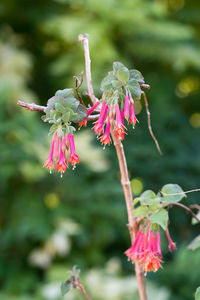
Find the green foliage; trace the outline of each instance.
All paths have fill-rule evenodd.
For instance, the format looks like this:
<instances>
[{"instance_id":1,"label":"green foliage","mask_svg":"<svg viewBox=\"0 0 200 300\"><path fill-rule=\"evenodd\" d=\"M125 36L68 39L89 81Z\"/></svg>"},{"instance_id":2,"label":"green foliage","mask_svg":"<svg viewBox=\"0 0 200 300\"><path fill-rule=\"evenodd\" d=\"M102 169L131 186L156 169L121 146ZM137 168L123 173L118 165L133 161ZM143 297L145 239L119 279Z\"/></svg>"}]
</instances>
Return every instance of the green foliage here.
<instances>
[{"instance_id":1,"label":"green foliage","mask_svg":"<svg viewBox=\"0 0 200 300\"><path fill-rule=\"evenodd\" d=\"M200 300L200 287L198 287L195 293L195 300Z\"/></svg>"},{"instance_id":2,"label":"green foliage","mask_svg":"<svg viewBox=\"0 0 200 300\"><path fill-rule=\"evenodd\" d=\"M103 93L104 91L104 97L114 105L115 104L120 100L121 101L119 102L124 101L124 97L128 91L131 93L134 100L140 100L141 96L141 89L140 84L144 83L144 79L141 73L137 70L130 70L126 67L120 62L114 62L113 65L113 71L108 72L108 75L102 80L101 85L101 89Z\"/></svg>"},{"instance_id":3,"label":"green foliage","mask_svg":"<svg viewBox=\"0 0 200 300\"><path fill-rule=\"evenodd\" d=\"M161 192L162 196L163 196L161 201L165 203L173 203L181 201L186 196L183 191L181 187L179 185L175 184L168 184L162 187ZM169 195L172 194L172 196Z\"/></svg>"},{"instance_id":4,"label":"green foliage","mask_svg":"<svg viewBox=\"0 0 200 300\"><path fill-rule=\"evenodd\" d=\"M200 248L200 235L198 236L189 244L188 249L192 250L196 250L196 249Z\"/></svg>"},{"instance_id":5,"label":"green foliage","mask_svg":"<svg viewBox=\"0 0 200 300\"><path fill-rule=\"evenodd\" d=\"M80 104L80 103L74 96L74 94L73 89L66 89L62 90L58 90L54 96L48 100L47 104L47 108L45 110L45 114L47 115L42 116L42 120L51 124L53 124L50 129L50 134L52 134L56 132L54 131L58 131L60 136L61 135L63 131L67 131L67 133L74 133L72 132L76 129L72 126L70 126L71 122L77 123L82 121L86 118L87 114L87 108Z\"/></svg>"}]
</instances>

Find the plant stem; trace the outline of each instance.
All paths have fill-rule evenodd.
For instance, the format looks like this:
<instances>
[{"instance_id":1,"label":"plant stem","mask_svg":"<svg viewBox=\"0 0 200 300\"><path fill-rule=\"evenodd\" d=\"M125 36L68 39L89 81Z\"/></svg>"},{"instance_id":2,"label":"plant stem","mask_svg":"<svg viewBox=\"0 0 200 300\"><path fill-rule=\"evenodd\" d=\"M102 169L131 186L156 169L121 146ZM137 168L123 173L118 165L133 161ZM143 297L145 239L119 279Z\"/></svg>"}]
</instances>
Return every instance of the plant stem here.
<instances>
[{"instance_id":1,"label":"plant stem","mask_svg":"<svg viewBox=\"0 0 200 300\"><path fill-rule=\"evenodd\" d=\"M118 159L120 169L121 177L121 183L123 188L126 204L128 217L130 237L131 237L131 242L133 243L137 230L138 223L136 218L133 218L132 214L133 206L133 201L129 178L128 176L128 172L126 159L122 143L116 137L113 131L111 132ZM91 73L91 68L89 52L88 35L80 35L78 40L83 41L84 52L85 54L85 61L86 75L88 90L89 95L93 104L95 104L97 100L94 94L92 86ZM145 282L144 273L139 263L135 263L135 270L138 283L138 288L139 292L140 300L147 300L146 289Z\"/></svg>"},{"instance_id":2,"label":"plant stem","mask_svg":"<svg viewBox=\"0 0 200 300\"><path fill-rule=\"evenodd\" d=\"M128 172L126 159L124 151L123 144L116 137L113 131L112 132L112 137L116 151L121 175L121 184L123 188L126 203L128 218L129 226L129 231L132 244L133 244L137 231L138 223L136 218L133 218L132 214L133 208L133 201L132 194L129 177L128 176ZM139 292L140 300L145 300L147 299L146 288L145 282L144 273L139 263L137 261L135 264L135 270L138 283L138 288Z\"/></svg>"}]
</instances>

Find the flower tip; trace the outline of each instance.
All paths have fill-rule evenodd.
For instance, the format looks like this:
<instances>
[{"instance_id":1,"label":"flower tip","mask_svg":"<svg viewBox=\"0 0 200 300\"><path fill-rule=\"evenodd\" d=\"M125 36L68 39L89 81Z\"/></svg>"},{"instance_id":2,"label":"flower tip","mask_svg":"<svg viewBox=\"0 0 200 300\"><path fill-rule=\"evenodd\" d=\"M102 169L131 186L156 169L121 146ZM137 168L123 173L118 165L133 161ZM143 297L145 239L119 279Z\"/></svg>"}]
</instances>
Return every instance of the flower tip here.
<instances>
[{"instance_id":1,"label":"flower tip","mask_svg":"<svg viewBox=\"0 0 200 300\"><path fill-rule=\"evenodd\" d=\"M176 243L172 242L171 242L168 247L169 251L172 252L175 250L176 250Z\"/></svg>"}]
</instances>

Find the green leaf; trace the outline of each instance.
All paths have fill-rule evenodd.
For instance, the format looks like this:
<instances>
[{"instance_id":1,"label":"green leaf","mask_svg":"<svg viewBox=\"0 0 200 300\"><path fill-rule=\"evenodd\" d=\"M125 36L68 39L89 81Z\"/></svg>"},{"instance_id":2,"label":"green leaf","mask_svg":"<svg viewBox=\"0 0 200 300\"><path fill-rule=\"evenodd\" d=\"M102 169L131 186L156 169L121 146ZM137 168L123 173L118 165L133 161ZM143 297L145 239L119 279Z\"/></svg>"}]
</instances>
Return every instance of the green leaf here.
<instances>
[{"instance_id":1,"label":"green leaf","mask_svg":"<svg viewBox=\"0 0 200 300\"><path fill-rule=\"evenodd\" d=\"M61 292L62 296L63 296L69 292L71 288L72 290L73 286L73 285L71 281L69 280L64 280L66 281L62 282L61 287Z\"/></svg>"},{"instance_id":2,"label":"green leaf","mask_svg":"<svg viewBox=\"0 0 200 300\"><path fill-rule=\"evenodd\" d=\"M192 218L192 225L195 225L199 223L195 218ZM197 218L200 219L200 210L196 215Z\"/></svg>"},{"instance_id":3,"label":"green leaf","mask_svg":"<svg viewBox=\"0 0 200 300\"><path fill-rule=\"evenodd\" d=\"M69 111L65 113L62 117L63 121L66 123L70 121L70 112Z\"/></svg>"},{"instance_id":4,"label":"green leaf","mask_svg":"<svg viewBox=\"0 0 200 300\"><path fill-rule=\"evenodd\" d=\"M66 109L65 110L64 106L59 103L56 103L55 105L55 109L56 111L61 113L65 113Z\"/></svg>"},{"instance_id":5,"label":"green leaf","mask_svg":"<svg viewBox=\"0 0 200 300\"><path fill-rule=\"evenodd\" d=\"M112 80L112 82L111 82L114 89L120 89L122 86L121 82L118 80Z\"/></svg>"},{"instance_id":6,"label":"green leaf","mask_svg":"<svg viewBox=\"0 0 200 300\"><path fill-rule=\"evenodd\" d=\"M55 94L55 96L60 96L65 98L70 97L74 97L74 95L73 88L69 88L69 89L58 90Z\"/></svg>"},{"instance_id":7,"label":"green leaf","mask_svg":"<svg viewBox=\"0 0 200 300\"><path fill-rule=\"evenodd\" d=\"M64 105L66 108L77 109L80 103L76 98L72 97L67 97L69 98L65 98L64 101Z\"/></svg>"},{"instance_id":8,"label":"green leaf","mask_svg":"<svg viewBox=\"0 0 200 300\"><path fill-rule=\"evenodd\" d=\"M164 230L166 230L168 223L168 213L165 209L161 208L160 210L159 208L159 211L150 215L149 220L150 220L152 224L153 223L160 225Z\"/></svg>"},{"instance_id":9,"label":"green leaf","mask_svg":"<svg viewBox=\"0 0 200 300\"><path fill-rule=\"evenodd\" d=\"M116 76L118 70L121 68L126 67L120 62L113 62L113 69Z\"/></svg>"},{"instance_id":10,"label":"green leaf","mask_svg":"<svg viewBox=\"0 0 200 300\"><path fill-rule=\"evenodd\" d=\"M83 121L87 116L87 110L84 106L80 104L78 107L77 112L76 110L77 116L71 119L71 121L75 122L73 123L78 123Z\"/></svg>"},{"instance_id":11,"label":"green leaf","mask_svg":"<svg viewBox=\"0 0 200 300\"><path fill-rule=\"evenodd\" d=\"M199 286L196 290L195 295L195 300L200 300L200 288Z\"/></svg>"},{"instance_id":12,"label":"green leaf","mask_svg":"<svg viewBox=\"0 0 200 300\"><path fill-rule=\"evenodd\" d=\"M139 83L136 81L138 80L132 79L130 80L129 81L127 87L128 87L134 100L140 100L141 96L141 91L142 93Z\"/></svg>"},{"instance_id":13,"label":"green leaf","mask_svg":"<svg viewBox=\"0 0 200 300\"><path fill-rule=\"evenodd\" d=\"M144 217L148 215L149 210L147 206L140 206L136 208L133 210L133 216L136 217Z\"/></svg>"},{"instance_id":14,"label":"green leaf","mask_svg":"<svg viewBox=\"0 0 200 300\"><path fill-rule=\"evenodd\" d=\"M156 194L151 190L147 190L143 192L138 198L141 203L147 204L151 204L153 199L157 198L156 197Z\"/></svg>"},{"instance_id":15,"label":"green leaf","mask_svg":"<svg viewBox=\"0 0 200 300\"><path fill-rule=\"evenodd\" d=\"M138 81L137 82L142 84L143 82L144 84L144 78L140 71L139 71L135 69L132 69L128 72L130 72L130 79L134 79Z\"/></svg>"},{"instance_id":16,"label":"green leaf","mask_svg":"<svg viewBox=\"0 0 200 300\"><path fill-rule=\"evenodd\" d=\"M193 240L190 244L189 243L188 249L192 250L196 250L196 249L200 248L200 235L198 236L194 239Z\"/></svg>"},{"instance_id":17,"label":"green leaf","mask_svg":"<svg viewBox=\"0 0 200 300\"><path fill-rule=\"evenodd\" d=\"M128 68L124 67L120 68L117 72L117 76L116 74L118 80L120 80L125 86L128 82L130 74Z\"/></svg>"},{"instance_id":18,"label":"green leaf","mask_svg":"<svg viewBox=\"0 0 200 300\"><path fill-rule=\"evenodd\" d=\"M109 76L107 76L102 80L100 88L102 91L108 91L106 92L110 91L110 88L111 90L113 86L112 85L112 80L114 80L114 77L107 75Z\"/></svg>"},{"instance_id":19,"label":"green leaf","mask_svg":"<svg viewBox=\"0 0 200 300\"><path fill-rule=\"evenodd\" d=\"M179 185L175 184L168 184L162 187L164 188L161 189L161 193L163 197L161 199L162 202L167 203L174 203L178 202L182 200L182 198L186 197L182 189ZM180 194L178 195L167 196L167 195L172 194L178 194L176 193Z\"/></svg>"}]
</instances>

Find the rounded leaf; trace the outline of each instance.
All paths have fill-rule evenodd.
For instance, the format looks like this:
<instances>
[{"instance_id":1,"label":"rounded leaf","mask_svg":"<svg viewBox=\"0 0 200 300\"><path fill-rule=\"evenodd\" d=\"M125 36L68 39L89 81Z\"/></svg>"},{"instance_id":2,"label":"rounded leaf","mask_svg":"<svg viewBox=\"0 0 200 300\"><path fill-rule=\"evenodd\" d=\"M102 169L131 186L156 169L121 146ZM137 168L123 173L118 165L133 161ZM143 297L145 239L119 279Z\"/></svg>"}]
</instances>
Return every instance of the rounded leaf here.
<instances>
[{"instance_id":1,"label":"rounded leaf","mask_svg":"<svg viewBox=\"0 0 200 300\"><path fill-rule=\"evenodd\" d=\"M163 197L161 199L162 202L167 203L175 203L180 201L186 196L184 192L180 186L176 184L167 184L166 186L165 184L161 190L161 193ZM169 195L172 194L171 196Z\"/></svg>"}]
</instances>

